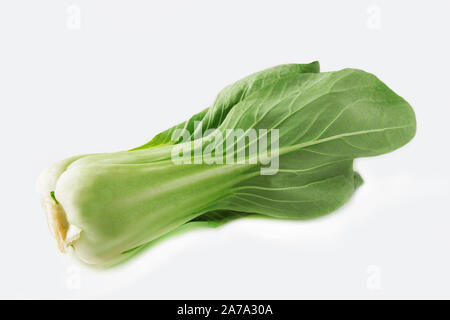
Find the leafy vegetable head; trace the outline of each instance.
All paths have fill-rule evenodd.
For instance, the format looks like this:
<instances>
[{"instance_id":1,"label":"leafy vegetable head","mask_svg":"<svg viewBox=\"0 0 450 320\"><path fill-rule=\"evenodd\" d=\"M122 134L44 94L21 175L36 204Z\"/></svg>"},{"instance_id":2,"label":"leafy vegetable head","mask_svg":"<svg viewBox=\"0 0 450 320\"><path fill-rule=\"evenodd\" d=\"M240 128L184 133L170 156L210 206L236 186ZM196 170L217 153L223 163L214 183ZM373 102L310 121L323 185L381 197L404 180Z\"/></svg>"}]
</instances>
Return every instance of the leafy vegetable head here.
<instances>
[{"instance_id":1,"label":"leafy vegetable head","mask_svg":"<svg viewBox=\"0 0 450 320\"><path fill-rule=\"evenodd\" d=\"M54 191L54 206L63 211L67 220L66 236L60 236L60 246L71 244L80 258L89 263L107 264L127 255L132 249L156 239L190 221L203 221L218 223L249 214L255 214L279 218L300 219L312 218L331 212L346 202L363 180L353 169L353 159L377 155L393 151L410 141L415 133L415 116L409 104L373 75L357 69L320 73L316 62L308 65L283 65L262 71L239 81L220 92L213 105L186 121L159 134L145 145L129 151L81 156L55 164L42 175L39 181L39 190L45 203ZM253 157L250 151L265 141L269 150L265 158ZM181 151L188 151L187 162L175 163L172 158ZM196 154L204 155L207 150L216 159L211 162L197 161ZM275 160L277 167L268 173L261 171ZM232 130L240 130L241 135L229 140ZM61 226L54 217L49 214L50 224ZM234 164L226 163L230 154ZM51 207L46 211L55 212Z\"/></svg>"}]
</instances>

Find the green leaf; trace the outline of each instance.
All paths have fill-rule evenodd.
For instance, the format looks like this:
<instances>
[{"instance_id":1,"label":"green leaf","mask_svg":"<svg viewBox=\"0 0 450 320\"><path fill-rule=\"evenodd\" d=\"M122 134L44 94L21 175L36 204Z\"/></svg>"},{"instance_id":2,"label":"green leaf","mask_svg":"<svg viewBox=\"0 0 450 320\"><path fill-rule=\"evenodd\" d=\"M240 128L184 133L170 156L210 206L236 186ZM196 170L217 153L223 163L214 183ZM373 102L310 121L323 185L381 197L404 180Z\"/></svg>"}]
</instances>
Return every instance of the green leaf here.
<instances>
[{"instance_id":1,"label":"green leaf","mask_svg":"<svg viewBox=\"0 0 450 320\"><path fill-rule=\"evenodd\" d=\"M223 131L227 128L258 129L279 129L280 170L273 176L258 175L235 186L233 190L233 195L216 206L221 209L257 213L280 218L311 218L331 212L346 202L362 181L353 171L352 165L355 158L378 155L392 151L404 145L414 137L416 124L414 112L408 103L373 75L359 70L347 69L341 71L316 74L300 74L285 78L281 81L262 88L237 104L219 129ZM248 140L246 148L253 142ZM269 90L271 97L266 97Z\"/></svg>"},{"instance_id":2,"label":"green leaf","mask_svg":"<svg viewBox=\"0 0 450 320\"><path fill-rule=\"evenodd\" d=\"M274 67L255 73L232 84L223 89L217 96L214 103L211 107L205 109L188 120L173 127L157 135L149 142L132 150L138 150L157 146L175 144L179 142L179 136L173 137L175 129L187 129L191 134L191 138L194 134L194 124L198 121L202 121L202 131L204 132L208 129L215 129L223 122L230 111L235 105L264 86L269 86L274 83L282 81L283 79L292 75L304 73L318 73L320 69L319 61L316 61L309 64L287 64Z\"/></svg>"}]
</instances>

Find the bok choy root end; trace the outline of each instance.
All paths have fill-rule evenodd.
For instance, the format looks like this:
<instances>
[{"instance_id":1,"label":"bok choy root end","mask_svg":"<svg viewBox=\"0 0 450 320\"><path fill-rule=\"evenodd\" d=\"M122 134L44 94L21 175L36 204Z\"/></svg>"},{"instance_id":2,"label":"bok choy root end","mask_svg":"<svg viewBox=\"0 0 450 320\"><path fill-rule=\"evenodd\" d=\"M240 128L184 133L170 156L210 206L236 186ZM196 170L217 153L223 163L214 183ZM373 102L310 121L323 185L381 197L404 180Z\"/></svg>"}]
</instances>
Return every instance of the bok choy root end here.
<instances>
[{"instance_id":1,"label":"bok choy root end","mask_svg":"<svg viewBox=\"0 0 450 320\"><path fill-rule=\"evenodd\" d=\"M319 62L314 63L281 65L251 75L227 87L220 92L211 106L186 121L157 135L148 143L132 150L110 153L81 155L58 162L45 170L38 179L38 189L51 231L61 251L70 245L78 257L89 264L106 265L121 258L133 249L156 239L192 221L219 223L251 214L288 219L307 219L330 213L348 201L357 187L361 185L363 179L353 169L354 158L374 156L390 152L408 143L415 134L416 126L415 115L409 104L373 75L360 70L348 69L332 72L319 72ZM260 150L267 149L263 158Z\"/></svg>"}]
</instances>

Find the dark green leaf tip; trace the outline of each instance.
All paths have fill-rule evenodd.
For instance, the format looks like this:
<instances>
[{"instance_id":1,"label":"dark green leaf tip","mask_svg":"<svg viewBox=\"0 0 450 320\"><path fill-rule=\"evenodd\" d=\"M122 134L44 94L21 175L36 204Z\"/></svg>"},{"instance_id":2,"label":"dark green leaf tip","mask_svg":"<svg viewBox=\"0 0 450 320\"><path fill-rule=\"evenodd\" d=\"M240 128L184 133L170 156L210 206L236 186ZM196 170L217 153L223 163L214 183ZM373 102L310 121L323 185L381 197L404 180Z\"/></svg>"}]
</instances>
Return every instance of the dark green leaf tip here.
<instances>
[{"instance_id":1,"label":"dark green leaf tip","mask_svg":"<svg viewBox=\"0 0 450 320\"><path fill-rule=\"evenodd\" d=\"M56 204L60 204L59 203L56 198L53 190L52 192L51 190L50 194L51 198L55 201Z\"/></svg>"}]
</instances>

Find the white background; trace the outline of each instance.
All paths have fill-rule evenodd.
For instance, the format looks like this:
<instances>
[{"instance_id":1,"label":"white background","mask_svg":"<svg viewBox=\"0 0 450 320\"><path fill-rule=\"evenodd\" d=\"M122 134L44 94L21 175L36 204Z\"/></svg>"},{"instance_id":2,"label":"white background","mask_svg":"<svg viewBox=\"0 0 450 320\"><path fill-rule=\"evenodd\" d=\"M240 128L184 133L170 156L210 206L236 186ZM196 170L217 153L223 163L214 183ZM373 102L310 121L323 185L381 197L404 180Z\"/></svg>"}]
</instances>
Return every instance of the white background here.
<instances>
[{"instance_id":1,"label":"white background","mask_svg":"<svg viewBox=\"0 0 450 320\"><path fill-rule=\"evenodd\" d=\"M450 3L446 1L246 1L52 1L11 1L0 3L0 73L1 143L0 298L365 298L450 298L449 137L449 57ZM48 230L34 185L39 172L53 162L75 154L123 150L143 144L158 132L182 121L210 104L219 90L249 73L282 63L306 63L318 59L324 72L353 66L374 73L414 106L418 122L417 135L411 143L391 154L356 161L356 167L366 181L350 202L333 214L320 219L304 222L293 222L241 220L217 229L203 229L172 238L154 247L121 268L103 271L86 268L70 257L59 254Z\"/></svg>"}]
</instances>

